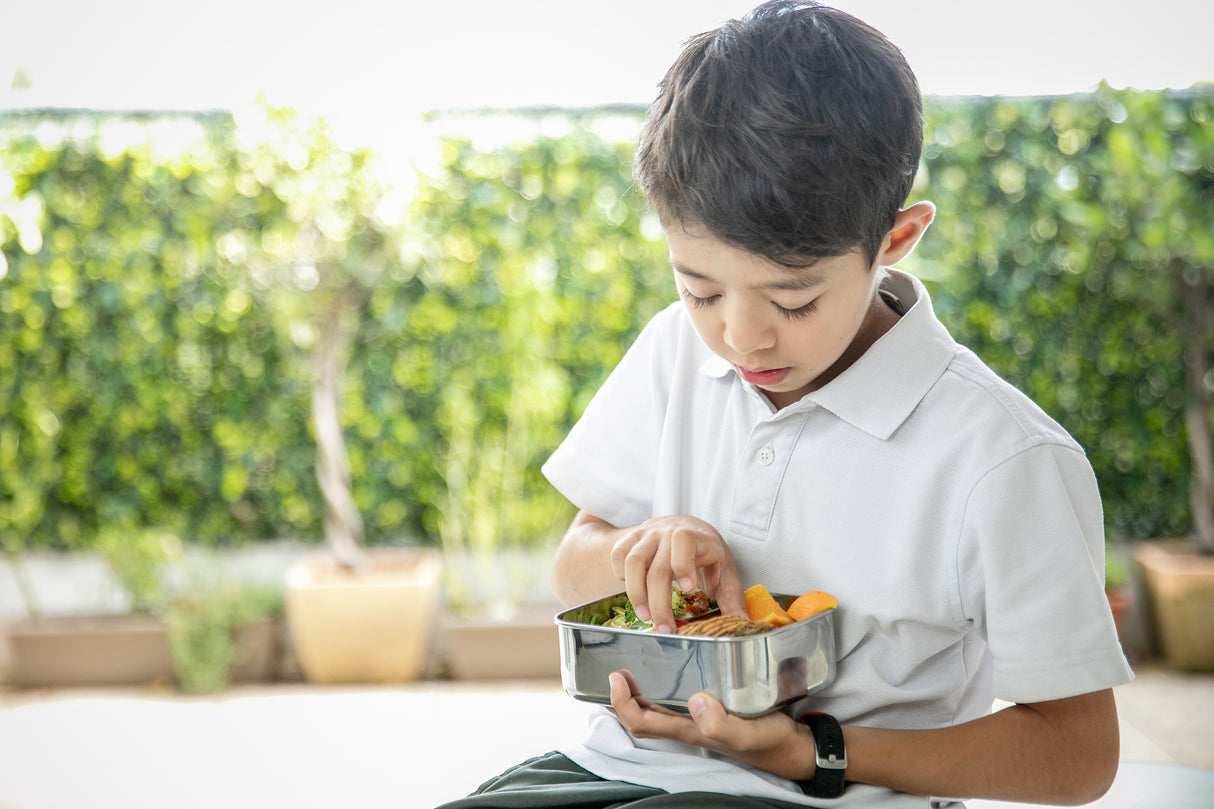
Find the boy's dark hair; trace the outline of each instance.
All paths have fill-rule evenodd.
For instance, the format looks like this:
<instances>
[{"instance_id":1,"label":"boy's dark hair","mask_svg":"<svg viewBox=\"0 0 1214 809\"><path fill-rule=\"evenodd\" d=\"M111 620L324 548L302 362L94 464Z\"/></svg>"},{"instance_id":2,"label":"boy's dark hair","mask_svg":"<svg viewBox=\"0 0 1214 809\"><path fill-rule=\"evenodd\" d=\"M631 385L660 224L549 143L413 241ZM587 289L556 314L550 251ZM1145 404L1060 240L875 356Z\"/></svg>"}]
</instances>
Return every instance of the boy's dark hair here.
<instances>
[{"instance_id":1,"label":"boy's dark hair","mask_svg":"<svg viewBox=\"0 0 1214 809\"><path fill-rule=\"evenodd\" d=\"M872 27L838 10L802 0L774 0L758 7L744 17L692 38L664 78L650 112L637 153L635 169L639 184L665 225L702 223L718 239L791 268L861 249L871 263L910 192L919 163L923 138L922 100L917 81L900 50Z\"/></svg>"}]
</instances>

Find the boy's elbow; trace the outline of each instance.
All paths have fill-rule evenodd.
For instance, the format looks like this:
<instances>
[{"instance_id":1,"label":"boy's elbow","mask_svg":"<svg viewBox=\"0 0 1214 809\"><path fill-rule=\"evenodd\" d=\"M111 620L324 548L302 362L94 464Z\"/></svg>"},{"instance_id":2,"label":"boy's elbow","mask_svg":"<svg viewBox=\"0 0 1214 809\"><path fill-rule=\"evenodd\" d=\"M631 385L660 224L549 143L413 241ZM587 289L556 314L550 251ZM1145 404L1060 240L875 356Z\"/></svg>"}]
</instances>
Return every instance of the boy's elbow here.
<instances>
[{"instance_id":1,"label":"boy's elbow","mask_svg":"<svg viewBox=\"0 0 1214 809\"><path fill-rule=\"evenodd\" d=\"M613 527L585 511L579 511L556 550L550 575L550 584L556 596L565 606L570 607L601 597L612 594L611 584L600 581L605 571L610 572L610 566L605 564L610 547L607 534Z\"/></svg>"},{"instance_id":2,"label":"boy's elbow","mask_svg":"<svg viewBox=\"0 0 1214 809\"><path fill-rule=\"evenodd\" d=\"M1107 750L1095 751L1077 771L1075 778L1070 781L1070 785L1064 798L1063 805L1076 806L1088 804L1101 798L1109 791L1117 774L1119 762L1119 751L1115 735L1111 753Z\"/></svg>"},{"instance_id":3,"label":"boy's elbow","mask_svg":"<svg viewBox=\"0 0 1214 809\"><path fill-rule=\"evenodd\" d=\"M1040 782L1042 788L1032 799L1037 802L1059 805L1076 806L1093 802L1108 792L1116 776L1120 757L1118 718L1112 689L1061 700L1027 706L1038 713L1043 722L1037 729L1050 741L1040 746L1038 764L1049 775Z\"/></svg>"},{"instance_id":4,"label":"boy's elbow","mask_svg":"<svg viewBox=\"0 0 1214 809\"><path fill-rule=\"evenodd\" d=\"M576 577L570 574L569 569L573 564L569 558L571 554L562 545L557 552L550 575L550 585L557 598L564 606L569 607L576 605L579 601L580 594L576 585Z\"/></svg>"},{"instance_id":5,"label":"boy's elbow","mask_svg":"<svg viewBox=\"0 0 1214 809\"><path fill-rule=\"evenodd\" d=\"M1120 744L1119 723L1111 691L1091 696L1098 700L1098 706L1080 726L1073 728L1069 745L1073 755L1067 756L1072 777L1061 779L1063 794L1057 797L1058 802L1064 805L1083 805L1097 800L1109 791L1117 774L1120 758Z\"/></svg>"},{"instance_id":6,"label":"boy's elbow","mask_svg":"<svg viewBox=\"0 0 1214 809\"><path fill-rule=\"evenodd\" d=\"M1095 756L1091 774L1088 792L1079 803L1089 803L1099 799L1107 793L1112 786L1119 768L1120 758L1119 729L1115 720L1113 725Z\"/></svg>"}]
</instances>

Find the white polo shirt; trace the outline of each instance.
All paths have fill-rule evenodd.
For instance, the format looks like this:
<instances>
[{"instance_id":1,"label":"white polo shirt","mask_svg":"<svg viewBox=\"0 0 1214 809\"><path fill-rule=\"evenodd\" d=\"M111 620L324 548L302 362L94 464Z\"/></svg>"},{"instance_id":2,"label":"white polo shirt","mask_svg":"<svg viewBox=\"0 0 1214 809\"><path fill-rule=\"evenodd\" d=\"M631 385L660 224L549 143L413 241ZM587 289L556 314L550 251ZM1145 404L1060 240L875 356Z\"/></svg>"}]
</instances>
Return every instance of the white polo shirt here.
<instances>
[{"instance_id":1,"label":"white polo shirt","mask_svg":"<svg viewBox=\"0 0 1214 809\"><path fill-rule=\"evenodd\" d=\"M1104 540L1101 504L1094 475L1081 447L1038 407L955 342L934 314L927 291L913 276L892 269L881 287L900 301L906 314L853 365L826 386L780 411L702 343L679 302L655 315L543 469L550 482L575 505L617 526L634 525L656 515L688 514L712 523L729 543L744 587L759 583L776 592L827 591L837 596L837 679L801 707L830 712L845 724L898 728L937 728L988 714L994 696L1014 703L1053 700L1108 688L1131 680L1103 591ZM708 790L810 803L793 783L674 742L634 741L607 711L595 717L586 744L563 753L595 774L673 791ZM842 798L813 805L925 807L928 799L852 784Z\"/></svg>"}]
</instances>

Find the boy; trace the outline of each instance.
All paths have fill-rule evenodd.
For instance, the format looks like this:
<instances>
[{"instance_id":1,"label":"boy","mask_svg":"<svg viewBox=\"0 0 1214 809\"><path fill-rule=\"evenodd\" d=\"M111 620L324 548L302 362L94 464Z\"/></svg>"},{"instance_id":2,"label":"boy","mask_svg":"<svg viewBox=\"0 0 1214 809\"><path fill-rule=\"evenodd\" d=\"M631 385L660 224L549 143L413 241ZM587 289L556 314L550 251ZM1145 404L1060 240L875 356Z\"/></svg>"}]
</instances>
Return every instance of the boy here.
<instances>
[{"instance_id":1,"label":"boy","mask_svg":"<svg viewBox=\"0 0 1214 809\"><path fill-rule=\"evenodd\" d=\"M707 807L867 806L925 808L956 796L1077 805L1106 791L1118 766L1118 728L1111 688L1130 679L1103 593L1103 524L1096 482L1081 448L1052 420L949 337L918 280L890 268L911 251L936 214L931 203L906 204L920 156L922 121L918 84L899 51L863 22L812 3L776 0L691 41L664 79L637 153L636 173L664 228L681 300L651 321L544 469L547 476L580 510L557 552L552 584L569 606L625 590L640 615L669 630L671 580L689 589L700 572L725 613L745 614L742 588L759 582L775 593L823 589L837 596L837 679L792 711L749 720L728 714L708 695L694 696L687 716L647 706L626 671L611 675L611 709L595 717L584 745L527 761L450 806ZM993 696L1014 704L990 714Z\"/></svg>"}]
</instances>

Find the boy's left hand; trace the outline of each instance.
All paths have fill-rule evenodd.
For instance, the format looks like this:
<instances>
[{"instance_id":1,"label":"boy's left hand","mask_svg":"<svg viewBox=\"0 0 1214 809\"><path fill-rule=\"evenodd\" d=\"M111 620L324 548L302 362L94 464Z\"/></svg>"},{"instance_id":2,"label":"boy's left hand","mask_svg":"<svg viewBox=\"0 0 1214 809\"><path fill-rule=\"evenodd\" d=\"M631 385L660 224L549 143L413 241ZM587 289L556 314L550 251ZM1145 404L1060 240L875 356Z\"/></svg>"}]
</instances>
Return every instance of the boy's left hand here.
<instances>
[{"instance_id":1,"label":"boy's left hand","mask_svg":"<svg viewBox=\"0 0 1214 809\"><path fill-rule=\"evenodd\" d=\"M751 719L729 714L719 702L705 693L694 694L688 702L689 716L645 702L634 677L626 670L609 674L611 704L616 716L634 738L666 738L701 747L727 755L743 763L792 780L807 780L813 777L815 756L813 739L808 729L783 713L777 712Z\"/></svg>"}]
</instances>

